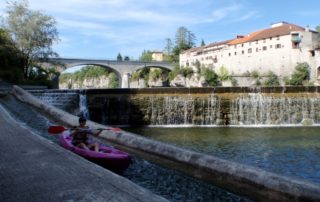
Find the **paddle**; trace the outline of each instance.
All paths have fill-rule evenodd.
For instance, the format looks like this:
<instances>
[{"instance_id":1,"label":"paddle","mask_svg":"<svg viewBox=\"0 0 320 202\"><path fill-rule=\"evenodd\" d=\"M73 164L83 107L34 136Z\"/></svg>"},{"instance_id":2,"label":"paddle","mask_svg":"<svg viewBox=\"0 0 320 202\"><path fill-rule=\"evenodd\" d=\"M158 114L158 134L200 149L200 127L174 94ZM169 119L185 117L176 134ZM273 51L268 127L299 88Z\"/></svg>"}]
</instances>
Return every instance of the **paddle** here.
<instances>
[{"instance_id":1,"label":"paddle","mask_svg":"<svg viewBox=\"0 0 320 202\"><path fill-rule=\"evenodd\" d=\"M48 133L55 134L61 133L66 130L68 130L68 128L66 128L63 126L50 126L48 129ZM115 128L111 127L113 128L100 128L95 130L111 130L115 132L119 132L122 130L119 128Z\"/></svg>"}]
</instances>

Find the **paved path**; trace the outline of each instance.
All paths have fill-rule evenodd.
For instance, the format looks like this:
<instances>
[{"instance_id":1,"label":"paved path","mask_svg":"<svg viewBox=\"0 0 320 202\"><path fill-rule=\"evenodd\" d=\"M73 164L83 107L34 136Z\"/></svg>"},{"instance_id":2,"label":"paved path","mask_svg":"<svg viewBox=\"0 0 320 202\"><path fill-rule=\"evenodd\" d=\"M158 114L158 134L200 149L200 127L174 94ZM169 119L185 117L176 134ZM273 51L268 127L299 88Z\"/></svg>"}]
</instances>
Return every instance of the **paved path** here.
<instances>
[{"instance_id":1,"label":"paved path","mask_svg":"<svg viewBox=\"0 0 320 202\"><path fill-rule=\"evenodd\" d=\"M0 104L0 202L25 201L39 202L48 201L128 201L132 202L139 201L164 201L166 200L137 185L126 179L96 165L87 161L82 158L39 136L31 132L13 119Z\"/></svg>"}]
</instances>

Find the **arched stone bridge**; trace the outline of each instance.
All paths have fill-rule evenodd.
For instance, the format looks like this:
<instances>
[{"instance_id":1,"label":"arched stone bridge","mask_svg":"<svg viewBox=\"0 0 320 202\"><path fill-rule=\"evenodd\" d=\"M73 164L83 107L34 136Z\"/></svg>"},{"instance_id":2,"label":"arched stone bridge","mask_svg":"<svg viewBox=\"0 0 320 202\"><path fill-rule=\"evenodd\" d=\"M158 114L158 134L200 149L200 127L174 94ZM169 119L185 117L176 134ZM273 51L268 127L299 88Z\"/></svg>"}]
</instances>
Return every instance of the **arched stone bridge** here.
<instances>
[{"instance_id":1,"label":"arched stone bridge","mask_svg":"<svg viewBox=\"0 0 320 202\"><path fill-rule=\"evenodd\" d=\"M152 61L152 62L132 61L128 61L106 60L84 59L57 58L50 58L48 63L41 63L47 67L56 67L57 70L61 72L69 68L77 66L86 65L96 65L104 67L109 69L117 74L119 78L122 88L130 88L130 78L133 72L145 67L156 67L171 71L173 70L173 66L167 62Z\"/></svg>"}]
</instances>

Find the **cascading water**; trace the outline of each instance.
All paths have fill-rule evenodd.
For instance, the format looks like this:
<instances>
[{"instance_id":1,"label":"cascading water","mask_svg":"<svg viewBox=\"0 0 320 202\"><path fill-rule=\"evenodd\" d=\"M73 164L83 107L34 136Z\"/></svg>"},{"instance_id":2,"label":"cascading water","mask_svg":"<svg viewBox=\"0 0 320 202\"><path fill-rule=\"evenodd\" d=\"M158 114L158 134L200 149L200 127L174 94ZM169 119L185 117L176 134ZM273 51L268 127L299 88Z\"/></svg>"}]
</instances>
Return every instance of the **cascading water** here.
<instances>
[{"instance_id":1,"label":"cascading water","mask_svg":"<svg viewBox=\"0 0 320 202\"><path fill-rule=\"evenodd\" d=\"M298 97L290 97L283 94L280 96L268 96L261 93L251 93L245 96L243 95L238 97L231 102L230 110L231 118L231 124L238 125L293 125L302 124L309 125L314 123L319 125L320 121L320 115L319 110L320 102L320 98L314 97L308 97L305 95Z\"/></svg>"},{"instance_id":2,"label":"cascading water","mask_svg":"<svg viewBox=\"0 0 320 202\"><path fill-rule=\"evenodd\" d=\"M35 91L30 91L32 94L41 100L51 105L61 109L67 111L71 113L75 113L75 112L80 109L78 108L79 98L78 93L73 91L55 92L45 92L41 90L33 90Z\"/></svg>"},{"instance_id":3,"label":"cascading water","mask_svg":"<svg viewBox=\"0 0 320 202\"><path fill-rule=\"evenodd\" d=\"M91 118L89 116L89 111L87 107L87 98L86 94L82 93L80 93L79 98L79 103L80 115L85 118L87 119Z\"/></svg>"},{"instance_id":4,"label":"cascading water","mask_svg":"<svg viewBox=\"0 0 320 202\"><path fill-rule=\"evenodd\" d=\"M219 118L220 100L217 96L211 95L207 97L196 98L192 96L183 97L177 96L155 97L150 97L151 115L150 119L151 125L217 125Z\"/></svg>"}]
</instances>

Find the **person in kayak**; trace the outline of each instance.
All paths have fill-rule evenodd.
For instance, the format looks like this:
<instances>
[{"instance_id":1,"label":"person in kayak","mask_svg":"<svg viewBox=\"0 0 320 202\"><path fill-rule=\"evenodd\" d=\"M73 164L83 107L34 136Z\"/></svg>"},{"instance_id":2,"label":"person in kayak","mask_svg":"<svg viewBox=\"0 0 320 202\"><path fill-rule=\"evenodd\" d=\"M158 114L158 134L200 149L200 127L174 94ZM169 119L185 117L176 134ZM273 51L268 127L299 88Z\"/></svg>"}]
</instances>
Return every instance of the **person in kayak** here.
<instances>
[{"instance_id":1,"label":"person in kayak","mask_svg":"<svg viewBox=\"0 0 320 202\"><path fill-rule=\"evenodd\" d=\"M89 140L88 135L98 136L101 132L103 130L97 130L97 132L93 132L87 125L86 127L86 119L82 117L80 117L79 120L79 126L75 127L72 131L73 131L70 135L72 138L73 136L72 144L75 146L89 150L93 150L97 152L99 152L99 147L98 143L90 143Z\"/></svg>"}]
</instances>

